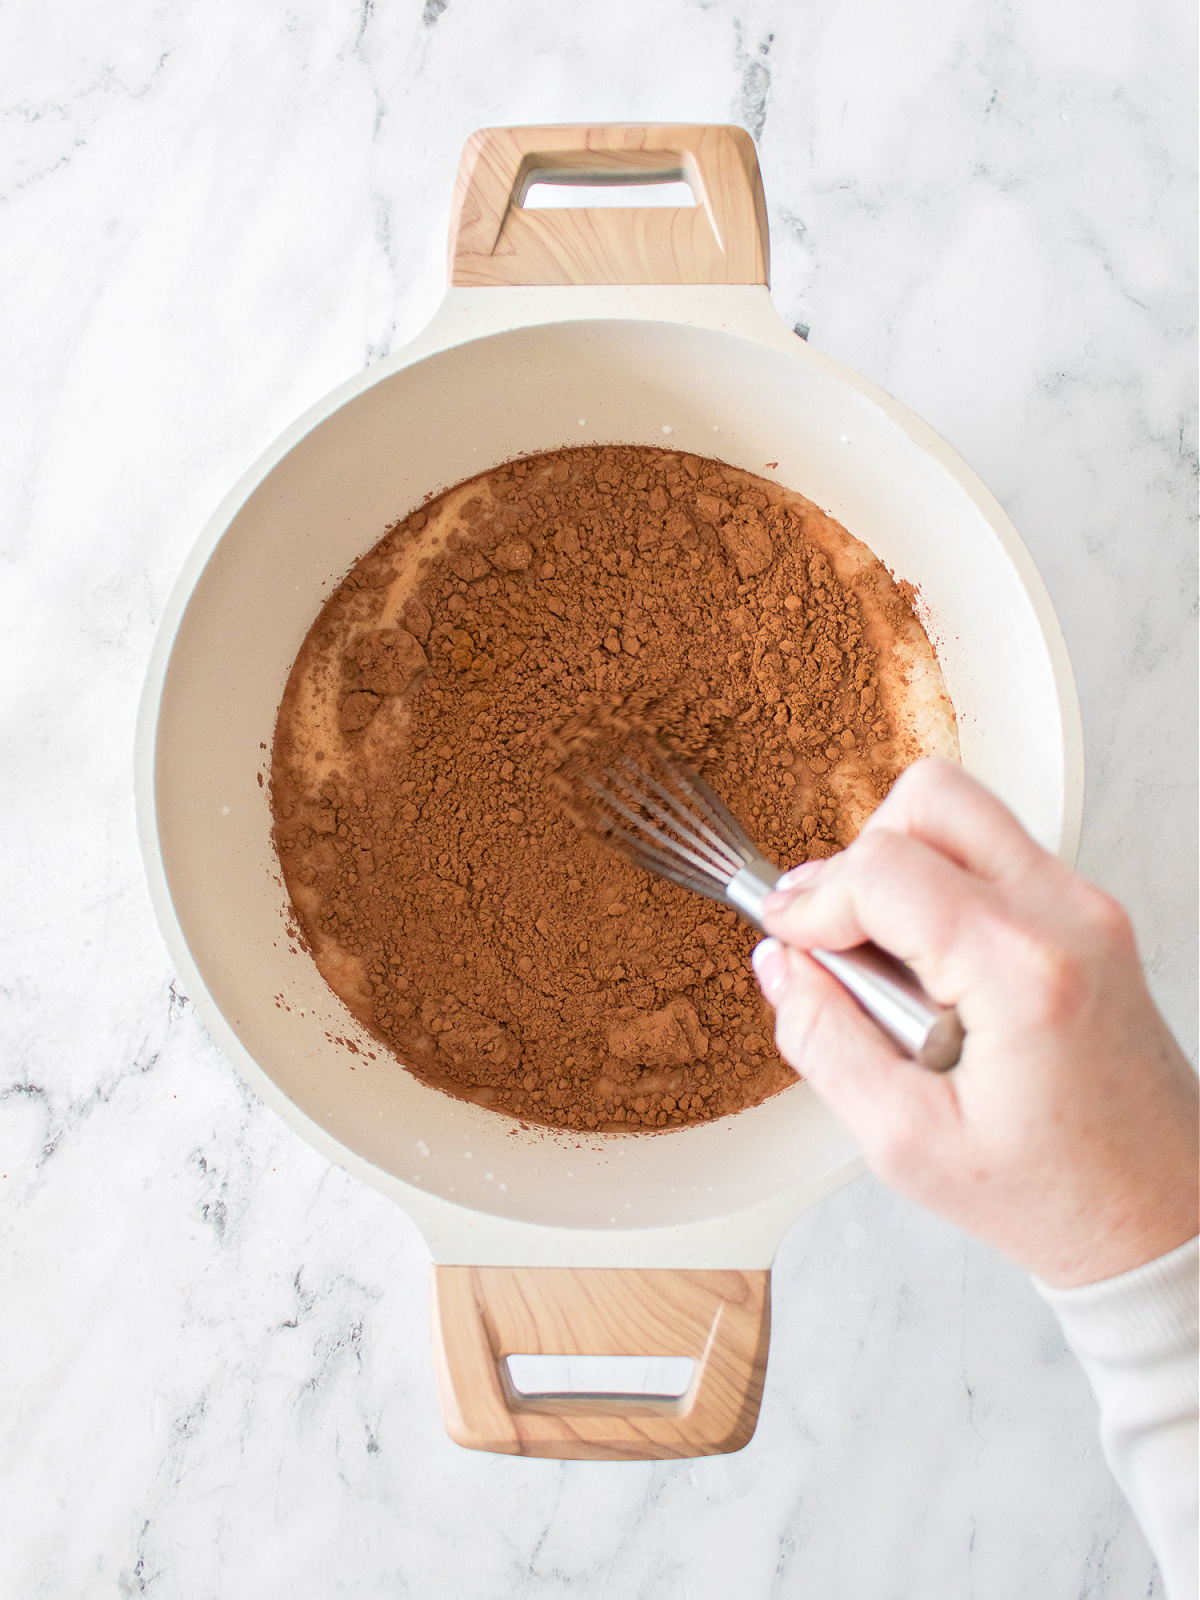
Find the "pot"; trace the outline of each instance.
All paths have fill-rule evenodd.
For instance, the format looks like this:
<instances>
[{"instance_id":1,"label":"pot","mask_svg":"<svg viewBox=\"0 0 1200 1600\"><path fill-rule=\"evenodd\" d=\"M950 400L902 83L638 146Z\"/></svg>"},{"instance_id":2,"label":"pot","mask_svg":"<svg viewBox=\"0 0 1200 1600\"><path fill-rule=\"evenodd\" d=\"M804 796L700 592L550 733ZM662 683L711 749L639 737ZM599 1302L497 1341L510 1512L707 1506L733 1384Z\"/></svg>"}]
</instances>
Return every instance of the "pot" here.
<instances>
[{"instance_id":1,"label":"pot","mask_svg":"<svg viewBox=\"0 0 1200 1600\"><path fill-rule=\"evenodd\" d=\"M691 1456L739 1449L754 1431L768 1352L771 1260L785 1231L804 1209L863 1170L853 1139L804 1082L737 1116L657 1135L585 1135L530 1128L427 1087L374 1045L288 936L289 905L273 850L266 778L276 713L293 659L331 586L391 523L443 488L515 457L571 445L620 442L675 447L773 477L816 501L916 588L958 715L963 765L995 790L1046 847L1073 861L1082 807L1082 741L1073 677L1059 627L1034 565L998 502L938 435L886 394L794 336L769 300L766 212L752 141L736 127L609 126L486 130L468 141L456 183L450 238L450 288L431 324L412 344L341 386L288 429L228 494L205 529L174 588L150 664L136 741L139 829L154 905L183 984L209 1029L247 1083L316 1149L405 1207L433 1253L433 1354L446 1427L459 1444L492 1451L597 1459ZM691 1356L695 1375L681 1397L525 1395L513 1387L505 1357L517 1354ZM699 201L689 209L525 210L520 202L530 181L682 178Z\"/></svg>"}]
</instances>

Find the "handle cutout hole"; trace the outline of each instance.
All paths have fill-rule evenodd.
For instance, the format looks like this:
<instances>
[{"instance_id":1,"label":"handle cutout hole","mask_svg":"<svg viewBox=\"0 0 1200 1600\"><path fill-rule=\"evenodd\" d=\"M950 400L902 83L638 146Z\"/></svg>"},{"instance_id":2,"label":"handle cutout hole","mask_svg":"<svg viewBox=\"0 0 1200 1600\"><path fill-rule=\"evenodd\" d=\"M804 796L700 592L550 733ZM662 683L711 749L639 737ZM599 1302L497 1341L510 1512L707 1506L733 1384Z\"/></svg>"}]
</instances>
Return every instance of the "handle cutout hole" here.
<instances>
[{"instance_id":1,"label":"handle cutout hole","mask_svg":"<svg viewBox=\"0 0 1200 1600\"><path fill-rule=\"evenodd\" d=\"M670 1357L513 1354L507 1357L508 1373L514 1389L524 1398L544 1399L585 1395L627 1395L674 1401L686 1394L693 1378L696 1363L688 1357Z\"/></svg>"},{"instance_id":2,"label":"handle cutout hole","mask_svg":"<svg viewBox=\"0 0 1200 1600\"><path fill-rule=\"evenodd\" d=\"M635 174L629 171L591 172L536 169L529 173L522 186L519 202L524 209L566 209L603 207L624 208L665 208L696 207L698 201L682 169Z\"/></svg>"}]
</instances>

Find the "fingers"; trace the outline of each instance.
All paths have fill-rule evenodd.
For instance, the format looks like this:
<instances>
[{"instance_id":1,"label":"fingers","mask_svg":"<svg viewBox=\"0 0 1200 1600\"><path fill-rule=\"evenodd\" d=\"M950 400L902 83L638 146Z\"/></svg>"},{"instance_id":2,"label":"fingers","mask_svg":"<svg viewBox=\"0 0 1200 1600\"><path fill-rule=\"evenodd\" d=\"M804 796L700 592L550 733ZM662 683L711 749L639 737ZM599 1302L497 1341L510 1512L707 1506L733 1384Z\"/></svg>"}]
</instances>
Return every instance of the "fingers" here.
<instances>
[{"instance_id":1,"label":"fingers","mask_svg":"<svg viewBox=\"0 0 1200 1600\"><path fill-rule=\"evenodd\" d=\"M880 827L906 834L934 848L977 876L994 881L1017 874L1046 855L999 799L955 763L942 759L925 759L905 770L879 807L865 823L863 834Z\"/></svg>"},{"instance_id":2,"label":"fingers","mask_svg":"<svg viewBox=\"0 0 1200 1600\"><path fill-rule=\"evenodd\" d=\"M845 949L870 939L913 966L933 997L943 1004L958 1004L975 974L997 914L995 891L930 846L907 835L879 828L864 834L843 853L813 866L802 887L773 893L764 902L763 924L768 933L799 950L816 948Z\"/></svg>"},{"instance_id":3,"label":"fingers","mask_svg":"<svg viewBox=\"0 0 1200 1600\"><path fill-rule=\"evenodd\" d=\"M768 937L755 949L752 962L764 996L776 1010L776 1041L782 1055L805 1078L849 1128L877 1172L894 1168L902 1146L922 1143L949 1116L957 1116L955 1089L948 1080L922 1069L901 1055L840 985L807 956Z\"/></svg>"}]
</instances>

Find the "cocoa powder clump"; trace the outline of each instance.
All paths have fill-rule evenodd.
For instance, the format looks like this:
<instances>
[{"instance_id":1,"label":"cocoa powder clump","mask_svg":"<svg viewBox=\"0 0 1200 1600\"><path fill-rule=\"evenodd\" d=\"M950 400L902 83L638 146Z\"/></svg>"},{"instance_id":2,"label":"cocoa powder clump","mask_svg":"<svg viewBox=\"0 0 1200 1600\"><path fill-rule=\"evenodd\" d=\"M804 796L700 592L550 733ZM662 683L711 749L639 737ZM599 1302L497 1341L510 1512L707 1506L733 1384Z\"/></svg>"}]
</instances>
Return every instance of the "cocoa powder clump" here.
<instances>
[{"instance_id":1,"label":"cocoa powder clump","mask_svg":"<svg viewBox=\"0 0 1200 1600\"><path fill-rule=\"evenodd\" d=\"M406 1066L430 1084L521 1119L581 1130L647 1130L710 1120L757 1102L795 1079L772 1046L773 1021L753 982L747 958L757 935L731 912L644 873L580 834L550 784L556 734L573 719L617 708L655 729L704 774L767 854L784 865L830 854L843 845L915 751L896 736L894 697L864 623L864 605L912 622L911 609L878 563L868 559L849 583L834 571L842 530L807 502L715 461L643 447L571 449L514 463L449 492L393 528L352 570L321 611L298 658L281 706L273 755L272 796L278 857L311 953L341 997Z\"/></svg>"}]
</instances>

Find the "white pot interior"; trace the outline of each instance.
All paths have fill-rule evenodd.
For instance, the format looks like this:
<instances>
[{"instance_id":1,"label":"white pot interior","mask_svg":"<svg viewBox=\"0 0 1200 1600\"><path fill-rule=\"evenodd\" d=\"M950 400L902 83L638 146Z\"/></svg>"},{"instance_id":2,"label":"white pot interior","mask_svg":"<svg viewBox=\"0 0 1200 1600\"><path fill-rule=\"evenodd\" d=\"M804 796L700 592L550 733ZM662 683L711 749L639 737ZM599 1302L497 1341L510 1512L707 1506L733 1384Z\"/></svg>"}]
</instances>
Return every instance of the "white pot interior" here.
<instances>
[{"instance_id":1,"label":"white pot interior","mask_svg":"<svg viewBox=\"0 0 1200 1600\"><path fill-rule=\"evenodd\" d=\"M1060 848L1066 787L1062 698L1070 674L1041 592L997 507L931 453L938 441L799 349L794 356L731 334L665 322L570 322L511 331L444 351L386 376L322 420L274 467L230 520L190 595L166 670L155 748L156 823L173 913L208 993L194 995L203 1010L215 1006L254 1060L295 1105L351 1153L404 1183L497 1216L573 1228L652 1228L728 1215L798 1189L845 1164L853 1152L845 1133L802 1084L733 1119L656 1136L588 1136L533 1130L423 1086L362 1032L286 934L287 900L271 845L266 777L277 706L296 651L332 585L392 522L441 489L512 457L569 445L619 442L682 448L759 473L776 460L778 481L807 495L870 546L896 575L917 585L958 714L963 763L1001 794L1047 847ZM359 1041L357 1057L330 1036Z\"/></svg>"}]
</instances>

